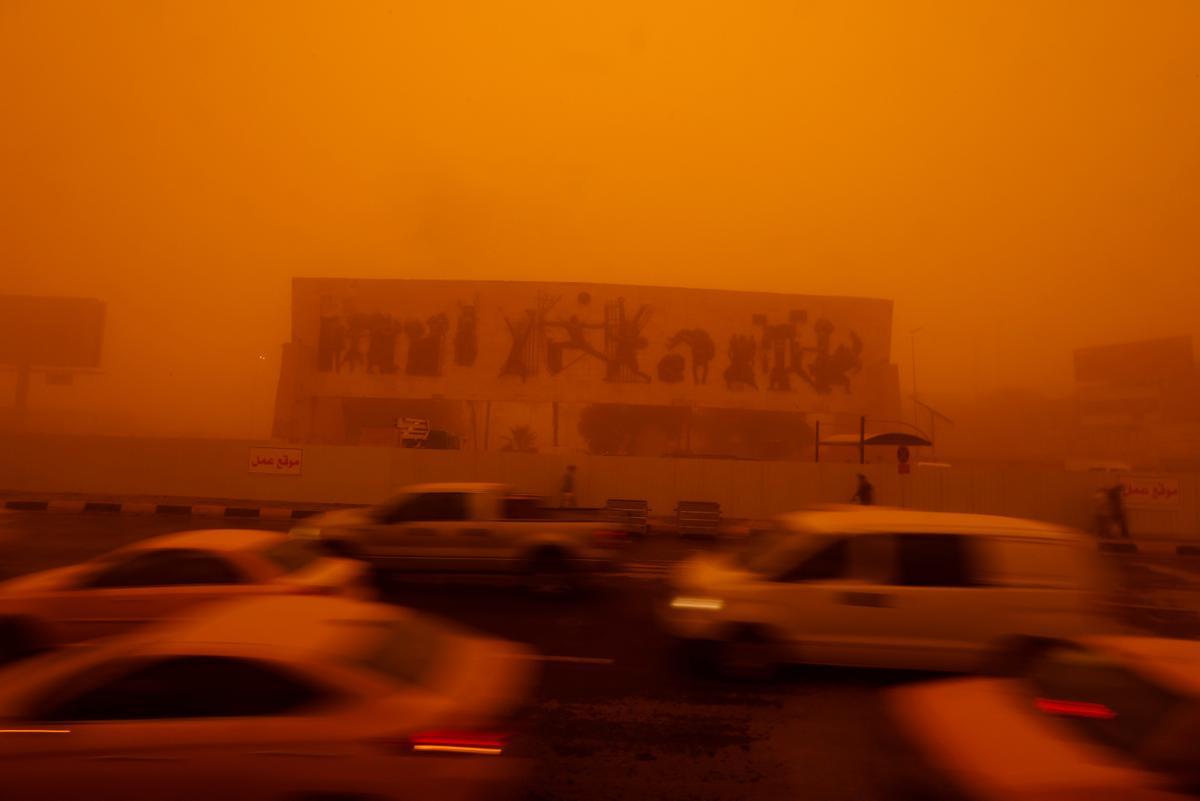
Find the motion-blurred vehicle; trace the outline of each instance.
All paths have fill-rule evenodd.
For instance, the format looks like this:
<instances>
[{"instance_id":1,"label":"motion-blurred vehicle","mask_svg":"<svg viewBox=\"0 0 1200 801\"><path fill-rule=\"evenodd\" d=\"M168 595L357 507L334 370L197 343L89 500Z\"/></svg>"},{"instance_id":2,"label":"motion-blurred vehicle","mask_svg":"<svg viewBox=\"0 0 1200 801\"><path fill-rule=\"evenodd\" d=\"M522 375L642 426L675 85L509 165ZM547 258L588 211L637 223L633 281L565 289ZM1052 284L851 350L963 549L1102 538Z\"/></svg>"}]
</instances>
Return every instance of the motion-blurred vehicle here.
<instances>
[{"instance_id":1,"label":"motion-blurred vehicle","mask_svg":"<svg viewBox=\"0 0 1200 801\"><path fill-rule=\"evenodd\" d=\"M327 594L366 598L371 591L362 564L330 555L311 543L293 539L282 533L256 530L219 529L183 532L143 540L82 563L23 576L0 583L0 660L7 661L50 646L67 644L119 633L133 626L173 616L196 604L232 597L284 594Z\"/></svg>"},{"instance_id":2,"label":"motion-blurred vehicle","mask_svg":"<svg viewBox=\"0 0 1200 801\"><path fill-rule=\"evenodd\" d=\"M571 510L548 510L536 497L511 493L503 485L478 483L412 485L397 496L376 506L332 511L306 520L291 532L298 538L319 539L337 553L364 559L382 571L426 573L509 574L523 576L532 589L557 592L573 588L588 575L613 569L615 549L627 542L627 534L605 521L571 520Z\"/></svg>"},{"instance_id":3,"label":"motion-blurred vehicle","mask_svg":"<svg viewBox=\"0 0 1200 801\"><path fill-rule=\"evenodd\" d=\"M732 675L761 676L785 662L969 672L1023 637L1067 636L1102 631L1108 626L1099 611L1110 582L1090 537L1059 526L1011 518L874 508L844 507L787 514L732 553L698 555L678 566L671 579L672 593L661 614L668 631L684 641L692 655Z\"/></svg>"},{"instance_id":4,"label":"motion-blurred vehicle","mask_svg":"<svg viewBox=\"0 0 1200 801\"><path fill-rule=\"evenodd\" d=\"M0 792L5 798L55 801L117 799L235 799L282 801L305 799L463 799L487 797L518 779L525 763L508 755L510 720L530 692L533 676L532 655L521 645L476 636L406 609L339 598L273 597L230 601L199 608L188 617L29 659L0 672Z\"/></svg>"},{"instance_id":5,"label":"motion-blurred vehicle","mask_svg":"<svg viewBox=\"0 0 1200 801\"><path fill-rule=\"evenodd\" d=\"M889 712L911 750L904 790L923 794L934 787L939 797L991 801L1179 801L1200 795L1200 642L1142 637L1096 637L1050 643L1023 661L1023 667L1009 677L952 679L906 686L889 692Z\"/></svg>"}]
</instances>

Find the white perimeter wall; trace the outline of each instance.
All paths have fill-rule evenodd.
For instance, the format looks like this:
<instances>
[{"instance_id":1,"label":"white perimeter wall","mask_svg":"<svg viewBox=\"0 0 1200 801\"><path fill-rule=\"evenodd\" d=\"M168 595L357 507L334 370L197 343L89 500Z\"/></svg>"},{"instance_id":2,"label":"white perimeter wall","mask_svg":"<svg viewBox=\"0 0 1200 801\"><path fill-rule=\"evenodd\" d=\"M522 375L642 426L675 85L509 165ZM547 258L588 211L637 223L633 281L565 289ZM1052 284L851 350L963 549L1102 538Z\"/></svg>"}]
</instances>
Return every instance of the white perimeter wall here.
<instances>
[{"instance_id":1,"label":"white perimeter wall","mask_svg":"<svg viewBox=\"0 0 1200 801\"><path fill-rule=\"evenodd\" d=\"M294 447L266 441L172 439L125 439L94 437L0 436L0 491L11 493L72 493L328 503L369 503L406 484L428 481L484 480L510 483L520 490L555 496L566 463L576 463L579 505L601 506L607 498L646 498L657 516L670 514L678 500L719 501L726 517L759 518L811 504L848 501L855 490L855 473L865 471L876 486L877 503L935 510L1006 514L1090 527L1095 488L1114 479L1101 474L1009 466L953 468L916 468L910 476L898 476L894 465L870 465L624 457L532 455L500 452L424 451L375 447L303 446L302 476L253 475L248 468L250 446ZM1174 475L1180 482L1182 499L1177 510L1129 510L1134 535L1190 539L1200 534L1200 475Z\"/></svg>"}]
</instances>

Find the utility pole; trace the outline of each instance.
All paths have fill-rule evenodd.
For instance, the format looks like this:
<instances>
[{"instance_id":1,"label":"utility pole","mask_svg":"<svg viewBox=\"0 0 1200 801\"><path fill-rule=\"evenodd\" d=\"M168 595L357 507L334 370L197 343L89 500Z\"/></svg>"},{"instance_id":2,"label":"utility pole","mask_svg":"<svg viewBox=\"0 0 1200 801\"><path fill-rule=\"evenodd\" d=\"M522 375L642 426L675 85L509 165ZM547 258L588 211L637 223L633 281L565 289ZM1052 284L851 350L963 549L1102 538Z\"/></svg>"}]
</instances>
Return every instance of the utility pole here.
<instances>
[{"instance_id":1,"label":"utility pole","mask_svg":"<svg viewBox=\"0 0 1200 801\"><path fill-rule=\"evenodd\" d=\"M918 396L916 348L915 346L916 338L916 334L920 333L923 329L919 327L910 331L911 352L912 362L912 395L914 399L914 425L919 425L918 409L915 400Z\"/></svg>"},{"instance_id":2,"label":"utility pole","mask_svg":"<svg viewBox=\"0 0 1200 801\"><path fill-rule=\"evenodd\" d=\"M865 415L860 417L860 435L859 446L860 464L865 464L865 439L866 419Z\"/></svg>"}]
</instances>

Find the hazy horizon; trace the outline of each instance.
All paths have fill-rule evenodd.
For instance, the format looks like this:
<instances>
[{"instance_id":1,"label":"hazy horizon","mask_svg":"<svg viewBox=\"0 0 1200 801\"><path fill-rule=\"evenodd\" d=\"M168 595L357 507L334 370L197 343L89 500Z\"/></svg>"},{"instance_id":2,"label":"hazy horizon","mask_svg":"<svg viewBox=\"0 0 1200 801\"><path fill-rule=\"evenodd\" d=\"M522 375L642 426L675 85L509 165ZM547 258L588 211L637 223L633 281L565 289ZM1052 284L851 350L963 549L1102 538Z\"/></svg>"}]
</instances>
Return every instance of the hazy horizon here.
<instances>
[{"instance_id":1,"label":"hazy horizon","mask_svg":"<svg viewBox=\"0 0 1200 801\"><path fill-rule=\"evenodd\" d=\"M446 4L205 3L188 4L8 2L0 4L0 91L10 121L0 132L0 173L6 177L0 228L0 294L90 296L108 304L103 376L81 378L69 392L103 415L159 432L261 437L269 428L281 342L288 340L292 276L607 282L893 299L893 357L910 392L914 328L919 391L925 396L970 396L1012 387L1061 397L1071 389L1071 351L1086 346L1200 332L1200 48L1200 5L1185 0L1153 4L1031 3L708 3ZM55 392L36 388L34 404L57 403Z\"/></svg>"}]
</instances>

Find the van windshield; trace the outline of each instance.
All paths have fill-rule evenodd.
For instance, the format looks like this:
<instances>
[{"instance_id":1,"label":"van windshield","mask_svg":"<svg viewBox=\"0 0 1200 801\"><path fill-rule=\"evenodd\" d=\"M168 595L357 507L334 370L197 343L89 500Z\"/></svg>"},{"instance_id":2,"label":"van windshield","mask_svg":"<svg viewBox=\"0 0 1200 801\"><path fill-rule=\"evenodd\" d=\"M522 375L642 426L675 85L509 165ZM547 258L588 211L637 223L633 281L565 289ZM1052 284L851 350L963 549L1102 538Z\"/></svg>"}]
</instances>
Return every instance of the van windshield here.
<instances>
[{"instance_id":1,"label":"van windshield","mask_svg":"<svg viewBox=\"0 0 1200 801\"><path fill-rule=\"evenodd\" d=\"M829 536L801 533L780 527L775 527L755 534L736 551L733 558L734 564L743 569L762 575L775 575L794 566L799 555L810 553L830 540Z\"/></svg>"}]
</instances>

